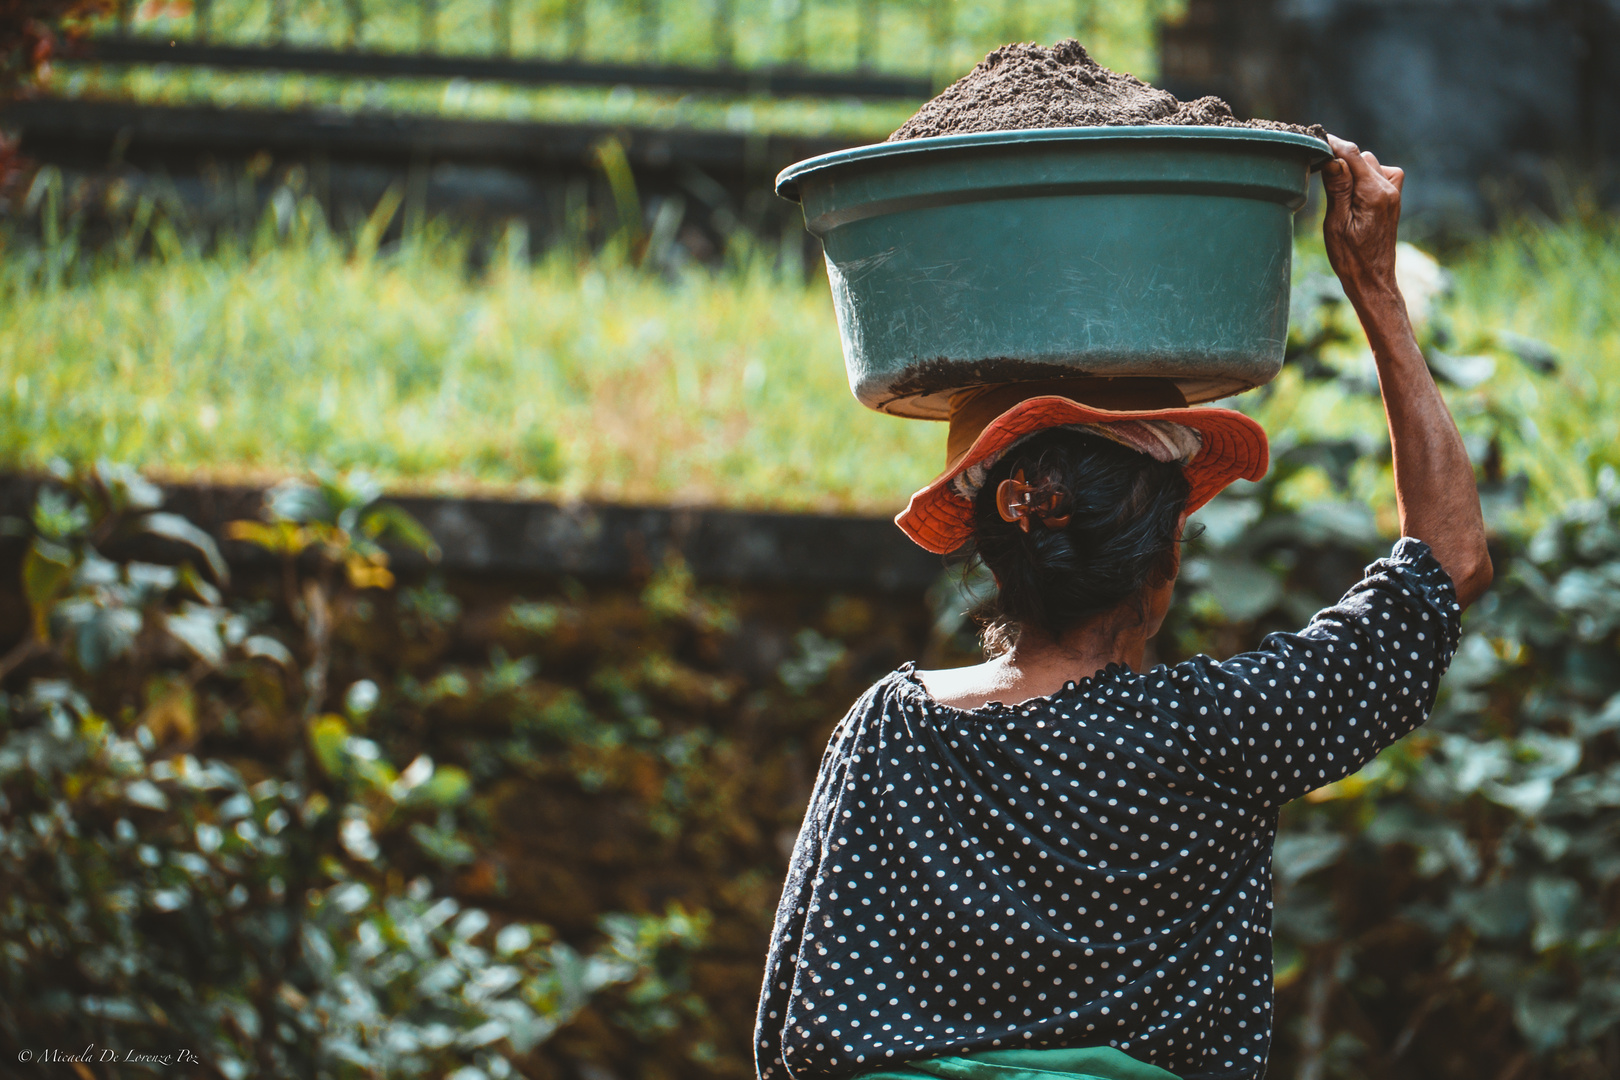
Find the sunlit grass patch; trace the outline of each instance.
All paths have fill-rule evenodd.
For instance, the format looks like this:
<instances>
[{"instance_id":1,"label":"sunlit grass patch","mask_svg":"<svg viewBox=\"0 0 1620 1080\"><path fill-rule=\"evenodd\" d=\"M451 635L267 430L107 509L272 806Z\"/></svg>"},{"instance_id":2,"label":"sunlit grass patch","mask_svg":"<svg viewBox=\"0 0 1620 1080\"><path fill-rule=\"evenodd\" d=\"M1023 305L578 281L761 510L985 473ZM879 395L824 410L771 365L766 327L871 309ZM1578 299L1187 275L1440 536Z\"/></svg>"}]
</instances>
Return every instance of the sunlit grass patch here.
<instances>
[{"instance_id":1,"label":"sunlit grass patch","mask_svg":"<svg viewBox=\"0 0 1620 1080\"><path fill-rule=\"evenodd\" d=\"M938 466L944 429L873 415L849 396L827 288L778 271L767 256L741 257L726 271L691 270L666 278L611 260L499 258L482 276L469 277L462 241L417 237L382 255L367 256L306 220L301 234L286 241L201 252L171 236L150 259L104 259L59 285L42 284L24 259L9 259L0 342L0 457L9 467L37 468L53 458L114 458L170 475L257 480L323 466L371 468L394 487L789 508L889 509Z\"/></svg>"},{"instance_id":2,"label":"sunlit grass patch","mask_svg":"<svg viewBox=\"0 0 1620 1080\"><path fill-rule=\"evenodd\" d=\"M0 463L38 469L53 458L122 460L176 478L269 480L320 466L369 468L395 489L891 513L941 465L944 426L876 416L849 395L826 281L782 270L768 253L737 248L725 269L654 273L614 256L555 255L531 264L516 233L479 273L468 272L467 241L430 227L377 254L365 237L333 236L307 205L284 237L273 228L207 252L160 223L149 255L78 256L70 239L31 250L13 241L0 271ZM1495 352L1495 372L1475 386L1447 391L1465 435L1498 438L1502 472L1527 475L1530 519L1586 494L1599 465L1620 463L1620 231L1612 217L1577 215L1562 223L1515 223L1452 260L1453 294L1439 306L1452 352ZM1267 426L1276 447L1331 437L1357 439L1369 449L1339 496L1373 506L1386 531L1395 526L1378 398L1303 378L1296 367L1263 392L1239 400ZM1504 332L1545 340L1561 359L1557 372L1539 374L1498 348ZM1358 364L1356 338L1331 358L1346 369ZM1296 483L1302 500L1323 496L1308 476ZM1305 241L1301 261L1320 263L1319 245Z\"/></svg>"}]
</instances>

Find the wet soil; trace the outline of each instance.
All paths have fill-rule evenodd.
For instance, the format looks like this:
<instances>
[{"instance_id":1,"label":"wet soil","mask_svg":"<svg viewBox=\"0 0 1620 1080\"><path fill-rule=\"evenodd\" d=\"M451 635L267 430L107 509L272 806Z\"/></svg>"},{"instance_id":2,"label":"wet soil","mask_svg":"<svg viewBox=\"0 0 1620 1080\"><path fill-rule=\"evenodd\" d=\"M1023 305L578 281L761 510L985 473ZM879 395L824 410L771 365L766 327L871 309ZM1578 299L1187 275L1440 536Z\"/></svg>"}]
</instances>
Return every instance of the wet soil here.
<instances>
[{"instance_id":1,"label":"wet soil","mask_svg":"<svg viewBox=\"0 0 1620 1080\"><path fill-rule=\"evenodd\" d=\"M1326 138L1321 125L1300 126L1264 120L1242 120L1235 117L1228 103L1210 95L1187 103L1130 75L1115 72L1095 62L1077 40L1067 39L1047 48L1033 43L1015 43L995 49L971 71L934 98L888 138L895 141L950 134L1039 128L1152 125L1243 127L1296 132Z\"/></svg>"}]
</instances>

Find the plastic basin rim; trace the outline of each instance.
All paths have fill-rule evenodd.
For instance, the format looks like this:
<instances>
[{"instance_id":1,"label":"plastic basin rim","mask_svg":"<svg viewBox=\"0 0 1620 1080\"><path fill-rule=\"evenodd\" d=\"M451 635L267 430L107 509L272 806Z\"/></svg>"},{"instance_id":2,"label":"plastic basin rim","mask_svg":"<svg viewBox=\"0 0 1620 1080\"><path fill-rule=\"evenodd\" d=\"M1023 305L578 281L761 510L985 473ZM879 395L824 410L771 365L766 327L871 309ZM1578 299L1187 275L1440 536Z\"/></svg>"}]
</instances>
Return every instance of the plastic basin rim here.
<instances>
[{"instance_id":1,"label":"plastic basin rim","mask_svg":"<svg viewBox=\"0 0 1620 1080\"><path fill-rule=\"evenodd\" d=\"M1011 147L1038 143L1149 140L1172 140L1207 143L1221 141L1260 143L1312 151L1310 166L1313 170L1333 156L1328 144L1314 137L1293 132L1237 127L1208 127L1185 125L1123 125L1119 126L1051 128L982 132L872 144L823 154L792 164L779 173L774 184L777 195L795 202L799 199L798 182L809 174L845 164L935 151Z\"/></svg>"}]
</instances>

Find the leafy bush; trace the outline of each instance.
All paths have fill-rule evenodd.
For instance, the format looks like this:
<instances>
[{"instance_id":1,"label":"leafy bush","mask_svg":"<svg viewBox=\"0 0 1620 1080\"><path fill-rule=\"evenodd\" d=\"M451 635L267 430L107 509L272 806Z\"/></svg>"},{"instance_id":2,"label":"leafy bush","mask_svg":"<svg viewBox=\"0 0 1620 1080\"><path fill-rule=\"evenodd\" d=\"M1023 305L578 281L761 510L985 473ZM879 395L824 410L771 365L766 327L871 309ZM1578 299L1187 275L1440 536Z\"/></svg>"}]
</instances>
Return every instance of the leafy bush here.
<instances>
[{"instance_id":1,"label":"leafy bush","mask_svg":"<svg viewBox=\"0 0 1620 1080\"><path fill-rule=\"evenodd\" d=\"M7 661L35 678L8 700L0 759L4 1023L8 1037L133 1046L157 1032L186 1034L227 1075L433 1074L559 1076L587 1061L616 1075L745 1077L752 1003L781 867L826 730L865 681L932 641L930 662L949 661L963 603L945 586L933 596L937 613L854 598L701 591L676 561L633 591L562 585L537 599L427 579L400 589L373 535L414 533L357 478L274 490L266 519L232 529L274 560L242 560L224 597L207 539L159 522L168 566L131 556L159 506L139 477L105 467L41 491L26 558L43 633ZM1605 1076L1620 1018L1615 932L1616 733L1620 727L1620 486L1610 471L1529 539L1500 545L1500 586L1472 612L1434 721L1358 774L1287 808L1277 852L1278 1075L1463 1078L1505 1063L1516 1078ZM1352 460L1332 443L1288 451L1267 481L1211 505L1163 650L1245 648L1270 627L1295 625L1383 547L1376 528L1334 499L1300 508L1282 500L1302 461ZM37 561L72 568L55 579Z\"/></svg>"},{"instance_id":2,"label":"leafy bush","mask_svg":"<svg viewBox=\"0 0 1620 1080\"><path fill-rule=\"evenodd\" d=\"M208 535L160 509L160 492L134 473L104 465L41 491L22 568L31 632L7 657L4 668L48 666L57 677L32 679L25 692L0 699L0 938L0 1029L13 1046L98 1044L119 1053L182 1042L222 1075L501 1077L605 987L624 984L656 1006L671 975L669 952L702 939L702 923L672 908L667 917L607 916L603 945L584 956L544 927L461 904L438 888L421 860L384 854L413 841L452 865L469 848L456 815L470 794L468 773L420 754L397 772L375 742L352 731L375 703L375 685L356 681L344 696L349 718L325 711L334 635L365 594L392 585L380 536L426 548L420 528L359 481L283 486L271 494L267 522L238 522L234 533L284 560L282 619L267 602L225 603L226 567ZM171 566L106 554L138 532L186 545L197 558Z\"/></svg>"}]
</instances>

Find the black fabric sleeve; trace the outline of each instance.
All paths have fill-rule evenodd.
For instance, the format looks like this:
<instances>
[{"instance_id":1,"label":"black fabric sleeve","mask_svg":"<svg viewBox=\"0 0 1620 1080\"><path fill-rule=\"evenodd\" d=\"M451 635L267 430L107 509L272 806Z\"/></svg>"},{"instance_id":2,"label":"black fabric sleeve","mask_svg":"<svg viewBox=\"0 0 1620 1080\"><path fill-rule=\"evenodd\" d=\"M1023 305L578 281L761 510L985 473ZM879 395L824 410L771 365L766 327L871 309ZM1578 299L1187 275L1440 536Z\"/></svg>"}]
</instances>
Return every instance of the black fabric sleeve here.
<instances>
[{"instance_id":1,"label":"black fabric sleeve","mask_svg":"<svg viewBox=\"0 0 1620 1080\"><path fill-rule=\"evenodd\" d=\"M1263 805L1280 805L1357 771L1376 754L1423 723L1432 709L1439 683L1458 645L1460 611L1452 582L1425 543L1403 537L1388 558L1375 562L1337 604L1318 613L1301 633L1267 635L1259 649L1219 662L1201 656L1171 669L1180 694L1179 710L1203 768Z\"/></svg>"}]
</instances>

